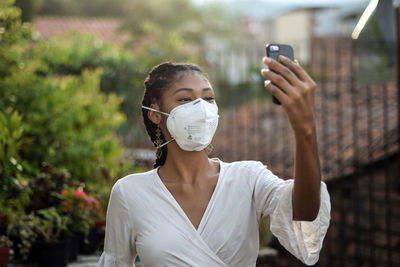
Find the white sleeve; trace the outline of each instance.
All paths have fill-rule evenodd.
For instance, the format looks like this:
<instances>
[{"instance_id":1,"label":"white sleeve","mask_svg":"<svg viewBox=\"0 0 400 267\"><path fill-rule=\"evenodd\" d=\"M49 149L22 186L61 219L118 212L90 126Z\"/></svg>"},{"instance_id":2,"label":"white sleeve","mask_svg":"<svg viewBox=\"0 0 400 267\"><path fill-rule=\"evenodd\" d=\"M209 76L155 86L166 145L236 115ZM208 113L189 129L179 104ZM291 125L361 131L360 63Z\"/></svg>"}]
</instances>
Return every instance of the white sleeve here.
<instances>
[{"instance_id":1,"label":"white sleeve","mask_svg":"<svg viewBox=\"0 0 400 267\"><path fill-rule=\"evenodd\" d=\"M132 222L127 204L124 198L117 182L113 187L111 193L107 211L105 237L104 250L98 262L98 267L130 267L134 266L133 261L136 255L136 247L134 243L133 235Z\"/></svg>"},{"instance_id":2,"label":"white sleeve","mask_svg":"<svg viewBox=\"0 0 400 267\"><path fill-rule=\"evenodd\" d=\"M270 229L272 233L287 250L306 265L313 265L318 261L320 251L322 248L323 240L329 226L331 205L328 191L325 183L321 181L320 194L320 208L316 219L312 221L293 221L292 196L292 192L294 184L294 179L283 180L274 175L266 166L259 163L256 169L256 179L254 193L255 204L259 218L270 215Z\"/></svg>"}]
</instances>

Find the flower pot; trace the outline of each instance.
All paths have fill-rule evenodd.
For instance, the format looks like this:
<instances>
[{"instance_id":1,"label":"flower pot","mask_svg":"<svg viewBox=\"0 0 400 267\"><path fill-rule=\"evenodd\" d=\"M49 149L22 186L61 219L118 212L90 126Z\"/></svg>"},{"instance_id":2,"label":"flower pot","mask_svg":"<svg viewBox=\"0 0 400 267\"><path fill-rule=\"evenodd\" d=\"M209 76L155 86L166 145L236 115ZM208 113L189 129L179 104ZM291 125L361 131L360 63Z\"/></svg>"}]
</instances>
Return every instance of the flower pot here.
<instances>
[{"instance_id":1,"label":"flower pot","mask_svg":"<svg viewBox=\"0 0 400 267\"><path fill-rule=\"evenodd\" d=\"M85 242L85 239L84 235L81 235L79 246L79 252L82 254L92 254L98 250L100 241L100 236L99 238L98 230L94 228L92 228L89 232L87 239L88 242Z\"/></svg>"},{"instance_id":2,"label":"flower pot","mask_svg":"<svg viewBox=\"0 0 400 267\"><path fill-rule=\"evenodd\" d=\"M52 242L37 242L37 251L38 267L66 267L68 263L69 254L68 239Z\"/></svg>"},{"instance_id":3,"label":"flower pot","mask_svg":"<svg viewBox=\"0 0 400 267\"><path fill-rule=\"evenodd\" d=\"M4 247L0 248L0 267L7 267L8 263L9 252L9 248L7 247Z\"/></svg>"},{"instance_id":4,"label":"flower pot","mask_svg":"<svg viewBox=\"0 0 400 267\"><path fill-rule=\"evenodd\" d=\"M37 244L36 242L32 244L29 250L28 255L24 256L27 258L23 259L23 258L21 249L18 244L20 244L24 241L21 240L21 237L13 237L12 242L14 243L13 252L13 261L15 261L21 264L28 264L33 263L37 261L37 254L36 247L37 249Z\"/></svg>"},{"instance_id":5,"label":"flower pot","mask_svg":"<svg viewBox=\"0 0 400 267\"><path fill-rule=\"evenodd\" d=\"M99 230L104 230L106 225L106 221L104 219L103 221L99 221L95 222L95 228Z\"/></svg>"},{"instance_id":6,"label":"flower pot","mask_svg":"<svg viewBox=\"0 0 400 267\"><path fill-rule=\"evenodd\" d=\"M77 235L73 235L69 237L69 262L71 262L76 261L78 257L79 245L79 238Z\"/></svg>"}]
</instances>

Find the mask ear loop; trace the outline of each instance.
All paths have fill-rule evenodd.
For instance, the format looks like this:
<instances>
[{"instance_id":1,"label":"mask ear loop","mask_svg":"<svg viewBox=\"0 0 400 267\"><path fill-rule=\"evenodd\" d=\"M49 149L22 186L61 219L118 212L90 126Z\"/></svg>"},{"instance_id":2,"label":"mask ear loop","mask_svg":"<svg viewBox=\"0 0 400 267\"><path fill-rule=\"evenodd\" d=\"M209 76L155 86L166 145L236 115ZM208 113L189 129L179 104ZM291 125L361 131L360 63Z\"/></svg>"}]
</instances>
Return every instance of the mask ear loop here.
<instances>
[{"instance_id":1,"label":"mask ear loop","mask_svg":"<svg viewBox=\"0 0 400 267\"><path fill-rule=\"evenodd\" d=\"M170 114L157 110L149 107L143 106L142 107L142 108L153 111L158 112L165 115L170 116Z\"/></svg>"},{"instance_id":2,"label":"mask ear loop","mask_svg":"<svg viewBox=\"0 0 400 267\"><path fill-rule=\"evenodd\" d=\"M161 144L161 145L156 147L156 149L159 149L166 145L175 140L173 137L172 139L168 141L163 144Z\"/></svg>"},{"instance_id":3,"label":"mask ear loop","mask_svg":"<svg viewBox=\"0 0 400 267\"><path fill-rule=\"evenodd\" d=\"M142 108L153 111L158 112L165 115L170 116L170 114L154 109L149 107L143 106L142 107ZM158 149L159 149L166 145L175 140L173 137L172 139L168 141L163 144L160 145L155 148Z\"/></svg>"}]
</instances>

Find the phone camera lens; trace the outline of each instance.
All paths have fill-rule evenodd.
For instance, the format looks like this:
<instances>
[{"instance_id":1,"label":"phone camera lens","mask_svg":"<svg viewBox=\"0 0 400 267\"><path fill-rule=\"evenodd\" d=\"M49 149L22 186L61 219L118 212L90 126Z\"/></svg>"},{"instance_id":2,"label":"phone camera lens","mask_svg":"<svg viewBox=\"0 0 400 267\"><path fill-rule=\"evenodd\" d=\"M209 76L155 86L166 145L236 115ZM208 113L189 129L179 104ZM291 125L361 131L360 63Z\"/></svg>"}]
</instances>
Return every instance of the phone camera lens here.
<instances>
[{"instance_id":1,"label":"phone camera lens","mask_svg":"<svg viewBox=\"0 0 400 267\"><path fill-rule=\"evenodd\" d=\"M270 47L270 51L275 51L273 52L279 51L279 46L275 45L271 45Z\"/></svg>"}]
</instances>

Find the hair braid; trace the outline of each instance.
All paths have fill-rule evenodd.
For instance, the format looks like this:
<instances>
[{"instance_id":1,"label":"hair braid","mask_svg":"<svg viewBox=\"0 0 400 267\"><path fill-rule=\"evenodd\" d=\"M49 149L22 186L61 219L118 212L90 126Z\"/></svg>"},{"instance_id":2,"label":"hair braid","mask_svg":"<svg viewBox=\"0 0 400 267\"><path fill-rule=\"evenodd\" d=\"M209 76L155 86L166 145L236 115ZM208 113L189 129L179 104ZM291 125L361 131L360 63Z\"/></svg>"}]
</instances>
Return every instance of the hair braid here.
<instances>
[{"instance_id":1,"label":"hair braid","mask_svg":"<svg viewBox=\"0 0 400 267\"><path fill-rule=\"evenodd\" d=\"M159 104L160 108L162 107L162 95L168 88L178 77L182 72L191 71L200 72L203 76L204 74L199 67L193 64L183 63L176 63L166 62L152 68L145 80L144 84L145 86L145 91L144 96L142 101L142 105L145 106L150 107L150 105L155 103ZM155 146L156 134L157 125L152 122L147 115L149 110L143 109L142 110L143 121L147 132L152 142ZM161 156L156 158L156 161L153 166L155 168L164 164L167 156L167 146L163 146L161 149ZM164 136L161 132L161 140L165 143L166 141Z\"/></svg>"}]
</instances>

